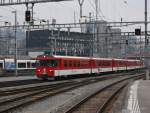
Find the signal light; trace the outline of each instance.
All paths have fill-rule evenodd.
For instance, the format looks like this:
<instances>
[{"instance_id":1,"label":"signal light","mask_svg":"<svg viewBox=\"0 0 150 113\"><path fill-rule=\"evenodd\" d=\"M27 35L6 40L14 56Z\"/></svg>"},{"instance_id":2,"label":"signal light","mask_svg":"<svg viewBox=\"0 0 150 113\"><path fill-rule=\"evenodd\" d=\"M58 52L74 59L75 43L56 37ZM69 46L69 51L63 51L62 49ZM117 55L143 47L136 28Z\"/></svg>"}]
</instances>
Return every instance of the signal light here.
<instances>
[{"instance_id":1,"label":"signal light","mask_svg":"<svg viewBox=\"0 0 150 113\"><path fill-rule=\"evenodd\" d=\"M31 12L30 11L26 11L25 14L25 20L28 22L32 21L31 20Z\"/></svg>"},{"instance_id":2,"label":"signal light","mask_svg":"<svg viewBox=\"0 0 150 113\"><path fill-rule=\"evenodd\" d=\"M126 45L128 45L128 40L126 40Z\"/></svg>"},{"instance_id":3,"label":"signal light","mask_svg":"<svg viewBox=\"0 0 150 113\"><path fill-rule=\"evenodd\" d=\"M141 35L141 29L135 29L135 35Z\"/></svg>"}]
</instances>

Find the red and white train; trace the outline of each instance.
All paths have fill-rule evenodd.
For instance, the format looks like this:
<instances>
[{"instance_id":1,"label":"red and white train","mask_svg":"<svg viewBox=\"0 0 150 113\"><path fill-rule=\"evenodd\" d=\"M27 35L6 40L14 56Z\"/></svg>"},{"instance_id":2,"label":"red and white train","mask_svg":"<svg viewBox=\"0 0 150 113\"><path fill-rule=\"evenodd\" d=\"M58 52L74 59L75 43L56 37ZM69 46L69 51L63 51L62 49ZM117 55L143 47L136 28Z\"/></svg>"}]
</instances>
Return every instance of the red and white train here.
<instances>
[{"instance_id":1,"label":"red and white train","mask_svg":"<svg viewBox=\"0 0 150 113\"><path fill-rule=\"evenodd\" d=\"M142 61L138 60L121 59L103 58L98 58L82 57L64 56L55 56L41 55L37 57L37 59L38 65L35 71L36 76L39 78L43 79L47 79L52 77L54 78L60 76L78 75L87 74L99 74L105 72L109 72L125 70L130 70L134 69L143 68L144 67L144 63Z\"/></svg>"}]
</instances>

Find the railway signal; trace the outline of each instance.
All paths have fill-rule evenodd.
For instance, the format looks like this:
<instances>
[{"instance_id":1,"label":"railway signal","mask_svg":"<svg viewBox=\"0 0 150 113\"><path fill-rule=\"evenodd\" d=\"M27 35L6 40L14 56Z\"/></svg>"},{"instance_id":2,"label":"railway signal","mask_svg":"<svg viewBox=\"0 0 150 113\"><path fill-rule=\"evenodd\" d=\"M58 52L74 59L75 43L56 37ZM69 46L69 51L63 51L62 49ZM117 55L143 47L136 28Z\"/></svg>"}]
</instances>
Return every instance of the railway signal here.
<instances>
[{"instance_id":1,"label":"railway signal","mask_svg":"<svg viewBox=\"0 0 150 113\"><path fill-rule=\"evenodd\" d=\"M26 22L30 22L31 20L31 13L28 9L25 13L25 18Z\"/></svg>"},{"instance_id":2,"label":"railway signal","mask_svg":"<svg viewBox=\"0 0 150 113\"><path fill-rule=\"evenodd\" d=\"M141 35L141 29L135 29L135 35Z\"/></svg>"}]
</instances>

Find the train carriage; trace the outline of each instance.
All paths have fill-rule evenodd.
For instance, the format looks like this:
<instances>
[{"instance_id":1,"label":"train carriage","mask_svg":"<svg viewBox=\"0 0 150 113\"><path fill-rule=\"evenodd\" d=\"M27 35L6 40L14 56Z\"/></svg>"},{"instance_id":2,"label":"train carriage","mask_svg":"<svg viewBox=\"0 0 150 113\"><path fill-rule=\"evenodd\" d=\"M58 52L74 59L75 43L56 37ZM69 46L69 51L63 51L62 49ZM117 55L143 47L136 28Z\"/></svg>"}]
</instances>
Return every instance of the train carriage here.
<instances>
[{"instance_id":1,"label":"train carriage","mask_svg":"<svg viewBox=\"0 0 150 113\"><path fill-rule=\"evenodd\" d=\"M113 70L116 71L120 71L127 70L127 61L129 60L123 59L113 59L114 63L113 64Z\"/></svg>"},{"instance_id":2,"label":"train carriage","mask_svg":"<svg viewBox=\"0 0 150 113\"><path fill-rule=\"evenodd\" d=\"M37 68L35 72L36 74L39 78L43 78L45 79L49 77L64 76L74 75L83 74L90 74L91 72L91 65L90 58L86 58L80 57L81 58L73 57L69 57L53 56L38 56L37 58L37 62L39 66Z\"/></svg>"},{"instance_id":3,"label":"train carriage","mask_svg":"<svg viewBox=\"0 0 150 113\"><path fill-rule=\"evenodd\" d=\"M31 70L35 69L36 65L36 60L17 60L17 69L20 70Z\"/></svg>"},{"instance_id":4,"label":"train carriage","mask_svg":"<svg viewBox=\"0 0 150 113\"><path fill-rule=\"evenodd\" d=\"M96 65L96 67L92 67L94 66L90 67L93 69L91 70L95 70L91 72L96 73L100 73L105 72L109 72L113 71L113 66L112 59L106 58L92 58L92 61L93 59Z\"/></svg>"},{"instance_id":5,"label":"train carriage","mask_svg":"<svg viewBox=\"0 0 150 113\"><path fill-rule=\"evenodd\" d=\"M3 69L4 67L4 60L0 60L0 69Z\"/></svg>"},{"instance_id":6,"label":"train carriage","mask_svg":"<svg viewBox=\"0 0 150 113\"><path fill-rule=\"evenodd\" d=\"M119 71L135 69L144 67L143 66L143 64L141 61L137 60L120 59L102 58L81 57L65 56L53 56L45 55L41 55L37 57L36 61L38 65L35 71L36 76L39 78L43 79L54 78L60 76L80 75L85 74L99 74L105 72Z\"/></svg>"},{"instance_id":7,"label":"train carriage","mask_svg":"<svg viewBox=\"0 0 150 113\"><path fill-rule=\"evenodd\" d=\"M4 58L6 59L1 59L0 62L0 69L7 72L13 72L14 71L16 67L15 66L15 60L12 58ZM36 69L36 60L22 60L18 59L17 62L17 69L20 70L32 70Z\"/></svg>"}]
</instances>

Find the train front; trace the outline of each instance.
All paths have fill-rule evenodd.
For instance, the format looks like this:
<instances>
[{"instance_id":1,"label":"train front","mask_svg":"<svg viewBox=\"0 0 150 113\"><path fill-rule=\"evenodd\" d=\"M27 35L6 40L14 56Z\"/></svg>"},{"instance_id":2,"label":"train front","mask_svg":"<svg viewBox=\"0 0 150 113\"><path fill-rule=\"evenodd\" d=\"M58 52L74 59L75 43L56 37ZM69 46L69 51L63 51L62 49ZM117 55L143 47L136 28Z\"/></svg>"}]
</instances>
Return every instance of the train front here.
<instances>
[{"instance_id":1,"label":"train front","mask_svg":"<svg viewBox=\"0 0 150 113\"><path fill-rule=\"evenodd\" d=\"M49 56L41 55L42 56L38 56L36 60L38 61L36 61L37 65L35 72L36 76L41 79L44 80L48 79L49 78L54 78L55 77L55 73L54 73L56 68L58 67L58 60L54 58Z\"/></svg>"}]
</instances>

